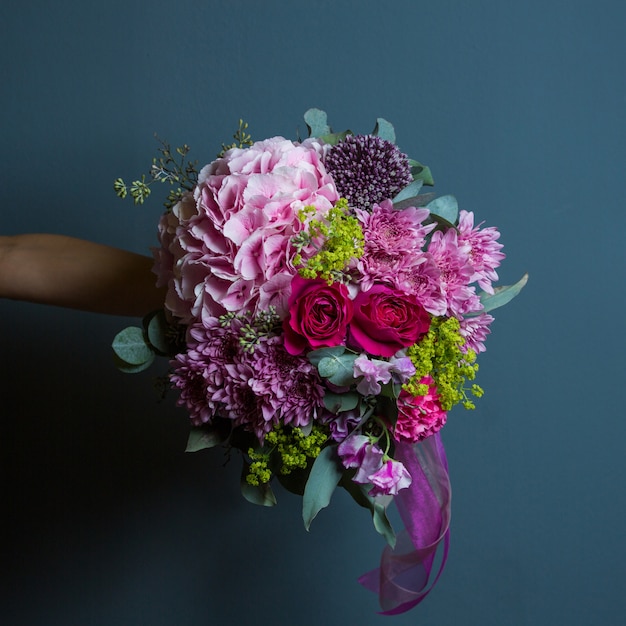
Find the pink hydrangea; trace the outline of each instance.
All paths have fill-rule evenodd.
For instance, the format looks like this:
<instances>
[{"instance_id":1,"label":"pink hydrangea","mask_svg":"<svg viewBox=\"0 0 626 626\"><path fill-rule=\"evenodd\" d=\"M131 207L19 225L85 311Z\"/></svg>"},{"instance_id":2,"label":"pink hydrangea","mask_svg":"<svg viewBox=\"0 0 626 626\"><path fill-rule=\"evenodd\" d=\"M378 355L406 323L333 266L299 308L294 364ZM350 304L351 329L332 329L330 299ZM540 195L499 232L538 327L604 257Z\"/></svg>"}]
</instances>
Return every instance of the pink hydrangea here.
<instances>
[{"instance_id":1,"label":"pink hydrangea","mask_svg":"<svg viewBox=\"0 0 626 626\"><path fill-rule=\"evenodd\" d=\"M208 320L227 311L252 310L275 306L281 315L285 315L291 277L297 272L292 263L295 252L290 243L291 237L303 228L297 213L306 206L314 206L321 218L339 198L333 181L323 166L324 146L311 139L298 145L279 136L253 144L248 148L230 150L223 157L202 168L193 196L186 196L171 212L162 218L159 228L161 250L155 252L155 270L159 276L159 284L167 285L166 307L188 325L196 320Z\"/></svg>"}]
</instances>

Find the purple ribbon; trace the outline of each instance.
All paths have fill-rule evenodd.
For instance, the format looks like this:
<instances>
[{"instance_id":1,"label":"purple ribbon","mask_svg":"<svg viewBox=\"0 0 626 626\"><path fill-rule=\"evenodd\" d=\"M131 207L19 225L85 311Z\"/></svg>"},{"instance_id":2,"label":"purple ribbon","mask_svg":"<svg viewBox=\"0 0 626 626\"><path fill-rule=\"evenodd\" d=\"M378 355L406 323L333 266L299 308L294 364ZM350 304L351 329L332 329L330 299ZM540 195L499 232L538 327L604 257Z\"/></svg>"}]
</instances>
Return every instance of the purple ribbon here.
<instances>
[{"instance_id":1,"label":"purple ribbon","mask_svg":"<svg viewBox=\"0 0 626 626\"><path fill-rule=\"evenodd\" d=\"M446 456L439 432L417 444L396 443L394 458L403 463L412 476L412 483L410 487L399 492L394 499L405 528L398 535L395 549L388 546L383 550L380 567L361 576L359 582L378 595L383 615L394 615L408 611L424 599L436 583L444 568L449 548L449 529L451 510L451 491ZM432 582L428 585L437 550L443 544L443 554L439 568Z\"/></svg>"}]
</instances>

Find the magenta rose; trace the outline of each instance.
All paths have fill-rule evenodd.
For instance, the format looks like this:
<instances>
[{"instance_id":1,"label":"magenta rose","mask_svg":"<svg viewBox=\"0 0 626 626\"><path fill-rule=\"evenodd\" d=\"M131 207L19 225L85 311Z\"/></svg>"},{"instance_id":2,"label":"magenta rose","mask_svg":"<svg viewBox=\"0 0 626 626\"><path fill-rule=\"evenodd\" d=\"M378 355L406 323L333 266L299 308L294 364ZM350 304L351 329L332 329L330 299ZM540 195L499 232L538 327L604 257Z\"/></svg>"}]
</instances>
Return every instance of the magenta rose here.
<instances>
[{"instance_id":1,"label":"magenta rose","mask_svg":"<svg viewBox=\"0 0 626 626\"><path fill-rule=\"evenodd\" d=\"M350 327L350 338L352 343L372 355L386 357L390 357L403 348L413 345L429 330L430 318L415 296L402 293L385 285L377 284L366 292L360 292L354 300L354 314Z\"/></svg>"},{"instance_id":2,"label":"magenta rose","mask_svg":"<svg viewBox=\"0 0 626 626\"><path fill-rule=\"evenodd\" d=\"M323 279L305 279L296 274L292 281L288 315L283 324L286 350L292 355L300 354L308 348L315 349L345 344L347 329L353 313L353 305L345 285L335 283L329 284Z\"/></svg>"}]
</instances>

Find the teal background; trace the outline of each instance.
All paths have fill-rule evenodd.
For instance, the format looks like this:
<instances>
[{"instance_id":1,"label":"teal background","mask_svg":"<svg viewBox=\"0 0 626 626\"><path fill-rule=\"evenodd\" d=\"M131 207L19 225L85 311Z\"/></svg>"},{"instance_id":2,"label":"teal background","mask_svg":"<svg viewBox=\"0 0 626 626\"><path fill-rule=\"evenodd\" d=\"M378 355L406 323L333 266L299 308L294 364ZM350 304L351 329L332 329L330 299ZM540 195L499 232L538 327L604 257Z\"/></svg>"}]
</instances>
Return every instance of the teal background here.
<instances>
[{"instance_id":1,"label":"teal background","mask_svg":"<svg viewBox=\"0 0 626 626\"><path fill-rule=\"evenodd\" d=\"M505 285L530 272L530 284L515 302L498 312L478 380L487 391L475 412L454 411L444 432L454 492L451 557L437 588L414 612L395 618L379 617L375 598L357 584L356 577L376 564L382 544L366 514L340 493L306 533L300 519L299 500L281 492L275 509L253 508L238 495L239 459L226 463L221 451L184 455L188 424L171 397L159 404L152 389L152 374L125 377L112 366L109 346L113 335L134 320L0 301L0 445L3 529L0 622L16 626L261 624L284 625L406 624L490 626L619 624L625 611L623 518L626 510L624 443L624 173L626 146L626 5L617 1L394 0L386 3L370 1L83 1L4 0L0 6L1 234L55 231L145 253L154 242L159 201L138 208L115 199L111 181L143 173L155 150L154 132L176 145L187 141L201 161L209 162L243 116L255 138L304 132L302 113L313 105L327 110L334 128L368 132L379 115L395 123L400 148L432 167L438 193L455 193L460 205L501 230L507 258L499 273Z\"/></svg>"}]
</instances>

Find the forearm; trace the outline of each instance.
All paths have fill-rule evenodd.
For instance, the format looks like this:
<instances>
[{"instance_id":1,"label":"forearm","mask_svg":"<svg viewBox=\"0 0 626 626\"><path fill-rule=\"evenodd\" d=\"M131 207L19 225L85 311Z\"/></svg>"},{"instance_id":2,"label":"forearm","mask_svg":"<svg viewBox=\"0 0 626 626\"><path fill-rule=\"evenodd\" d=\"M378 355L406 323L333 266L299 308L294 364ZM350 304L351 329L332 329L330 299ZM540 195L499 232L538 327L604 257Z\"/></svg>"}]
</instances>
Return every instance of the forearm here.
<instances>
[{"instance_id":1,"label":"forearm","mask_svg":"<svg viewBox=\"0 0 626 626\"><path fill-rule=\"evenodd\" d=\"M156 276L151 272L152 259L141 255L99 244L60 235L32 234L0 238L0 297L110 314L141 316L163 305L165 293L155 287Z\"/></svg>"}]
</instances>

